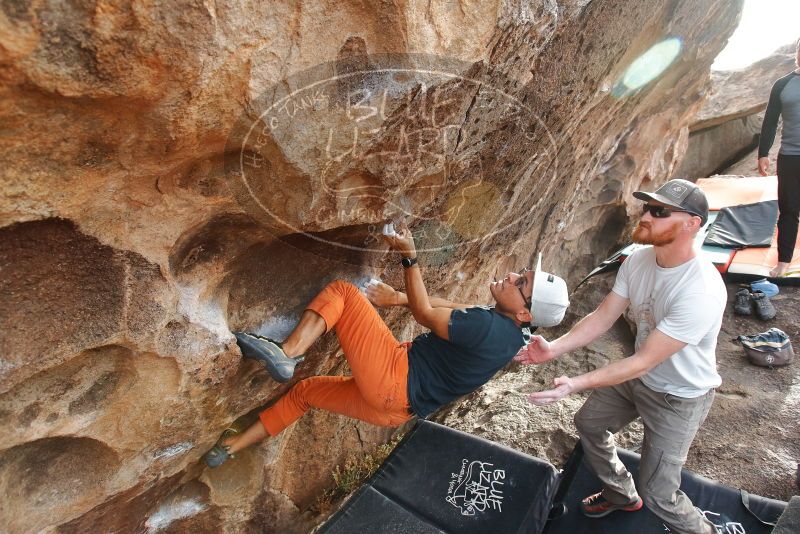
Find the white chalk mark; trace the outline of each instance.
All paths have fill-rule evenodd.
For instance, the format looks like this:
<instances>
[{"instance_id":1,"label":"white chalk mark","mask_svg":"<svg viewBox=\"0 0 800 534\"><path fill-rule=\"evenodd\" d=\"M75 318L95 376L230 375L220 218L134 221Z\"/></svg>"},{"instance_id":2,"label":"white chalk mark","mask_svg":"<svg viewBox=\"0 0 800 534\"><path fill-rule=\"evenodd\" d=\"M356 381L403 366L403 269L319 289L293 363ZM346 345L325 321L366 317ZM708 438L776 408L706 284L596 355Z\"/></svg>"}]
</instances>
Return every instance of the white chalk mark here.
<instances>
[{"instance_id":1,"label":"white chalk mark","mask_svg":"<svg viewBox=\"0 0 800 534\"><path fill-rule=\"evenodd\" d=\"M157 459L171 457L176 455L181 454L192 449L193 447L193 443L188 441L184 442L181 442L170 446L155 452L153 455L153 459Z\"/></svg>"},{"instance_id":2,"label":"white chalk mark","mask_svg":"<svg viewBox=\"0 0 800 534\"><path fill-rule=\"evenodd\" d=\"M148 534L152 534L166 528L173 522L177 520L193 516L205 510L207 506L192 499L186 499L173 502L169 501L162 504L147 520L145 524Z\"/></svg>"}]
</instances>

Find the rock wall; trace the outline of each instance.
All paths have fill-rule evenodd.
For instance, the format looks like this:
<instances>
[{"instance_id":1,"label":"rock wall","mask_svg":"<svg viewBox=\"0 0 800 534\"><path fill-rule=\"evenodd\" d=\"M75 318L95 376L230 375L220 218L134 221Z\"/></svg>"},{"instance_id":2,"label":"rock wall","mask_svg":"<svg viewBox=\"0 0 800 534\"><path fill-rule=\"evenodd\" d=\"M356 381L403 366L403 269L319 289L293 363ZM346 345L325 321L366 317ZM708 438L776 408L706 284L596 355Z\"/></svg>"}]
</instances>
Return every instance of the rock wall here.
<instances>
[{"instance_id":1,"label":"rock wall","mask_svg":"<svg viewBox=\"0 0 800 534\"><path fill-rule=\"evenodd\" d=\"M630 192L669 178L686 147L689 123L705 99L709 66L737 23L742 1L682 0L554 0L440 3L380 2L145 3L35 0L0 3L0 184L0 426L0 482L7 505L0 508L1 529L10 532L158 531L305 532L319 520L312 509L316 496L330 484L329 470L351 451L368 450L391 432L324 413L311 413L286 432L212 472L197 462L227 424L244 419L285 391L252 362L243 360L229 331L246 329L283 337L314 293L337 276L359 282L376 275L396 284L402 279L396 263L375 241L375 227L388 218L406 218L418 236L429 290L443 296L487 302L486 280L530 261L534 250L545 251L545 267L574 282L615 245L628 226ZM347 370L330 334L298 369L297 378ZM408 315L395 309L384 316L400 340L415 333ZM645 77L664 56L676 59L651 81Z\"/></svg>"},{"instance_id":2,"label":"rock wall","mask_svg":"<svg viewBox=\"0 0 800 534\"><path fill-rule=\"evenodd\" d=\"M735 118L710 128L690 133L688 147L682 165L675 175L691 180L711 176L718 173L723 169L733 164L757 148L764 114L763 112ZM753 168L757 170L756 160L754 156L752 163Z\"/></svg>"},{"instance_id":3,"label":"rock wall","mask_svg":"<svg viewBox=\"0 0 800 534\"><path fill-rule=\"evenodd\" d=\"M771 55L743 69L731 71L712 71L712 83L709 97L691 124L688 149L676 175L692 180L717 174L757 174L756 154L764 113L772 86L776 80L795 69L796 45L792 43L781 48ZM730 168L740 161L744 164L740 167ZM779 146L780 131L776 139Z\"/></svg>"}]
</instances>

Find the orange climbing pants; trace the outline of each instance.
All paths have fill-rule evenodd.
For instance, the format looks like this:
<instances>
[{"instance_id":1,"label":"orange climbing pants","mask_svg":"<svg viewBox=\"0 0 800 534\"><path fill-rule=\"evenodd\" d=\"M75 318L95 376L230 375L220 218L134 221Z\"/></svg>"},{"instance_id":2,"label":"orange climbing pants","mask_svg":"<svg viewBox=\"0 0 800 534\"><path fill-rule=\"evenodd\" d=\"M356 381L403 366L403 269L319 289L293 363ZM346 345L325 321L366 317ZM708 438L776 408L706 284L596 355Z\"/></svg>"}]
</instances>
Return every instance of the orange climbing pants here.
<instances>
[{"instance_id":1,"label":"orange climbing pants","mask_svg":"<svg viewBox=\"0 0 800 534\"><path fill-rule=\"evenodd\" d=\"M319 376L302 380L272 406L261 412L259 417L267 432L274 437L313 407L319 408L382 426L398 426L411 418L407 396L408 364L407 348L398 342L366 297L352 284L342 281L334 281L319 293L306 308L320 315L326 324L326 332L334 328L353 376Z\"/></svg>"}]
</instances>

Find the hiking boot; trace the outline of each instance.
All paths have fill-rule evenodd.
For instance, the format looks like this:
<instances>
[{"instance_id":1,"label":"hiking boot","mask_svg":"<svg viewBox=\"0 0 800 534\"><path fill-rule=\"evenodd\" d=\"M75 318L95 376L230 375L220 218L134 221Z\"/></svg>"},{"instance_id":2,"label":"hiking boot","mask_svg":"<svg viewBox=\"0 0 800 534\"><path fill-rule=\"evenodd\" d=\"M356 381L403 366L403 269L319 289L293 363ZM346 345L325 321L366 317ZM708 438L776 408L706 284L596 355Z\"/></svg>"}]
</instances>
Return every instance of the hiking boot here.
<instances>
[{"instance_id":1,"label":"hiking boot","mask_svg":"<svg viewBox=\"0 0 800 534\"><path fill-rule=\"evenodd\" d=\"M734 313L737 315L751 315L752 311L751 302L751 295L748 289L744 288L738 290L735 296L734 307Z\"/></svg>"},{"instance_id":2,"label":"hiking boot","mask_svg":"<svg viewBox=\"0 0 800 534\"><path fill-rule=\"evenodd\" d=\"M602 495L601 491L582 500L580 506L581 510L585 516L592 518L598 518L603 517L615 511L620 510L628 512L632 512L640 510L644 504L642 500L637 494L636 500L630 503L618 505L607 501Z\"/></svg>"},{"instance_id":3,"label":"hiking boot","mask_svg":"<svg viewBox=\"0 0 800 534\"><path fill-rule=\"evenodd\" d=\"M263 363L271 377L275 380L282 383L288 381L292 378L296 365L304 360L303 356L293 358L286 356L280 343L265 337L255 334L240 332L233 332L244 357L257 360Z\"/></svg>"},{"instance_id":4,"label":"hiking boot","mask_svg":"<svg viewBox=\"0 0 800 534\"><path fill-rule=\"evenodd\" d=\"M775 317L776 311L766 294L760 291L756 291L752 293L752 301L755 308L755 313L758 318L762 320L769 320Z\"/></svg>"}]
</instances>

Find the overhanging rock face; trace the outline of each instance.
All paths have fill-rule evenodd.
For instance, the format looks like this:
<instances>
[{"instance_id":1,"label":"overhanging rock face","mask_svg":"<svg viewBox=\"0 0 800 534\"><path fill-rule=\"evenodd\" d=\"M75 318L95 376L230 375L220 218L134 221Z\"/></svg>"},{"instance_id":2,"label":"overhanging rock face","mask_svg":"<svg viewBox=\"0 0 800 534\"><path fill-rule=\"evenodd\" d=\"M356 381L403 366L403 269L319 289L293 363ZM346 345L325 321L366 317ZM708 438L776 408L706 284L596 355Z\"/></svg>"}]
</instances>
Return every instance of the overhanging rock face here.
<instances>
[{"instance_id":1,"label":"overhanging rock face","mask_svg":"<svg viewBox=\"0 0 800 534\"><path fill-rule=\"evenodd\" d=\"M629 192L668 178L685 149L689 122L703 102L709 67L735 25L742 2L651 0L541 1L426 6L413 2L373 6L358 2L218 4L32 3L0 6L0 159L3 194L0 204L0 482L10 506L0 508L0 524L10 532L164 529L305 532L317 521L310 511L333 466L348 454L387 439L388 431L325 414L311 414L280 437L211 472L196 463L227 424L285 392L252 362L243 362L229 330L250 329L280 337L289 330L309 297L336 276L360 282L375 274L399 283L400 272L374 239L385 218L406 216L417 234L431 293L486 302L485 284L494 274L529 264L534 248L545 252L545 268L575 282L617 242L627 225ZM345 370L330 335L299 369L298 377ZM385 316L399 338L413 334L406 316L394 310ZM665 69L651 81L646 75L660 61Z\"/></svg>"}]
</instances>

